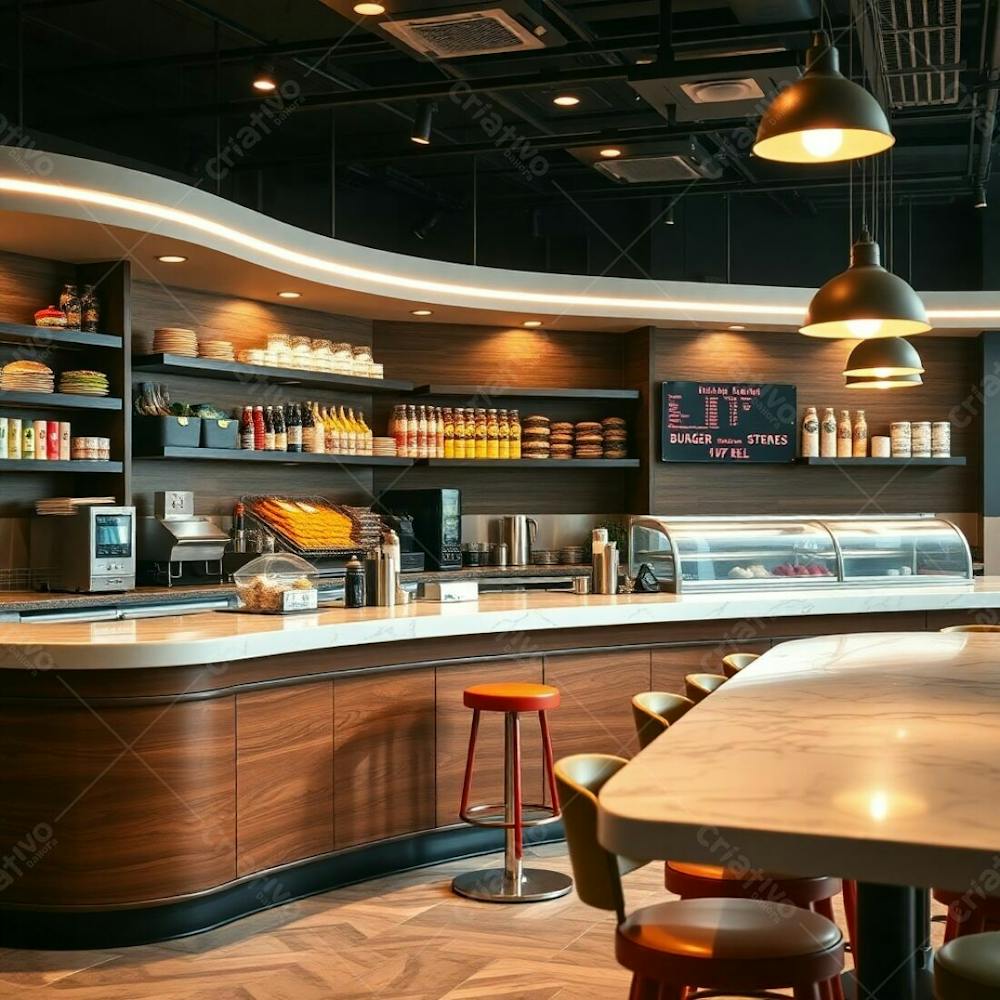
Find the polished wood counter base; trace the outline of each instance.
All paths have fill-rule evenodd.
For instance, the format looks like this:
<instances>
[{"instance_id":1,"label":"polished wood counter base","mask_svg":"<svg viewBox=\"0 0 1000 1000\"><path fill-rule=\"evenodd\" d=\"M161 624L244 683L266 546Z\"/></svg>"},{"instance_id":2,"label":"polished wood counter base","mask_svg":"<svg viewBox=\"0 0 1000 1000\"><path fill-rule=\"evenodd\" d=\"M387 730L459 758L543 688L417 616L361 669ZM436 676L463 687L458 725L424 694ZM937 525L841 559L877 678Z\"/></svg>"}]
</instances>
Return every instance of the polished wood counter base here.
<instances>
[{"instance_id":1,"label":"polished wood counter base","mask_svg":"<svg viewBox=\"0 0 1000 1000\"><path fill-rule=\"evenodd\" d=\"M584 751L632 755L635 745L629 697L642 689L682 690L685 673L717 669L721 657L732 650L761 651L787 638L857 631L919 631L974 618L976 611L842 615L541 630L373 644L219 663L149 669L0 670L0 945L55 947L119 945L189 933L284 900L394 870L500 847L463 828L455 831L469 723L461 692L471 685L499 680L554 684L563 702L550 718L557 757ZM501 721L483 719L477 765L477 796L499 801L502 787ZM526 795L544 795L540 780ZM542 773L529 759L525 773Z\"/></svg>"}]
</instances>

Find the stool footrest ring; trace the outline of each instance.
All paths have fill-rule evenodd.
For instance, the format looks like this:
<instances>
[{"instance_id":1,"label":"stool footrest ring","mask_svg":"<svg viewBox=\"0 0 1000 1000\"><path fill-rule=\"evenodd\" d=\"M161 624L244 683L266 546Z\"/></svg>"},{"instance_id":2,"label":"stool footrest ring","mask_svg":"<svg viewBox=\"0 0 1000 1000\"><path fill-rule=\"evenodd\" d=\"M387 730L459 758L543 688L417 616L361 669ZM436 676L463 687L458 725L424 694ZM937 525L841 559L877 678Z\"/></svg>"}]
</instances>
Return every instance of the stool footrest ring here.
<instances>
[{"instance_id":1,"label":"stool footrest ring","mask_svg":"<svg viewBox=\"0 0 1000 1000\"><path fill-rule=\"evenodd\" d=\"M502 802L475 805L459 812L460 819L472 825L490 828L515 829L515 823L506 821L502 819L492 820L482 818L483 814L497 813L503 814L505 806ZM524 828L536 827L553 823L561 818L561 812L558 808L547 804L533 803L523 803L520 826ZM527 819L523 818L528 810L542 811L545 815L539 818Z\"/></svg>"}]
</instances>

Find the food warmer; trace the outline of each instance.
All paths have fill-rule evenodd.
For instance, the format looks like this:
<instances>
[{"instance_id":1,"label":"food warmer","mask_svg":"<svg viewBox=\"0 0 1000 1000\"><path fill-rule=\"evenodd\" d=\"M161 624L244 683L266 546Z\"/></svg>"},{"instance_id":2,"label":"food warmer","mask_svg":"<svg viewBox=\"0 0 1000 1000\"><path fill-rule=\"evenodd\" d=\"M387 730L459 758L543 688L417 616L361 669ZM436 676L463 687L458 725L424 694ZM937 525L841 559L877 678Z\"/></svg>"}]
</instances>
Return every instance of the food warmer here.
<instances>
[{"instance_id":1,"label":"food warmer","mask_svg":"<svg viewBox=\"0 0 1000 1000\"><path fill-rule=\"evenodd\" d=\"M636 516L630 519L629 575L635 577L643 564L650 565L662 591L680 592L831 587L843 585L890 585L963 584L972 579L972 559L967 539L954 524L931 515L891 516L787 517L774 516L705 518Z\"/></svg>"}]
</instances>

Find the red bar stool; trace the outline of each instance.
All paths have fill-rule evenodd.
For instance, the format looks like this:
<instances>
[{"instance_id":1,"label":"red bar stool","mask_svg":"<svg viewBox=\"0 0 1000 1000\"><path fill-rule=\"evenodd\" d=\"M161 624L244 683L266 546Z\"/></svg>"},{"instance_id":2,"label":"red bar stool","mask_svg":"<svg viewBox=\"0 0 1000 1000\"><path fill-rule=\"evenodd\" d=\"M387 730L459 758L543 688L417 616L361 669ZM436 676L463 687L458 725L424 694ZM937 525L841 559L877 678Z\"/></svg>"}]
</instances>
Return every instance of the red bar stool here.
<instances>
[{"instance_id":1,"label":"red bar stool","mask_svg":"<svg viewBox=\"0 0 1000 1000\"><path fill-rule=\"evenodd\" d=\"M480 901L517 903L552 899L567 894L572 887L572 878L562 873L523 867L523 829L557 821L561 815L555 782L552 745L546 714L560 705L560 693L556 687L527 683L496 683L473 686L464 691L463 702L474 711L459 815L464 822L479 826L505 829L504 869L481 870L462 874L453 880L452 887L457 894ZM469 805L480 716L482 711L503 712L505 716L504 785L504 803ZM551 804L522 802L520 712L538 712L543 748L543 768ZM527 810L542 813L538 818L524 818ZM501 812L503 819L490 818Z\"/></svg>"}]
</instances>

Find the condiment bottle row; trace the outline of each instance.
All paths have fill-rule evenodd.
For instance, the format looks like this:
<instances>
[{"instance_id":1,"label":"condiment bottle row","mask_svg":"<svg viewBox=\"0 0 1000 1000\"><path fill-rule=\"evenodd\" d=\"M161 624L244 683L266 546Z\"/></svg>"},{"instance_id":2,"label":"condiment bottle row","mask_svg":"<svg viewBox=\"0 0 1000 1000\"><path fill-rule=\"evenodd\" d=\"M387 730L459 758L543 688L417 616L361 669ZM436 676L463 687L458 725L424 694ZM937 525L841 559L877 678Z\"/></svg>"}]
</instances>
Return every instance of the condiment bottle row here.
<instances>
[{"instance_id":1,"label":"condiment bottle row","mask_svg":"<svg viewBox=\"0 0 1000 1000\"><path fill-rule=\"evenodd\" d=\"M350 408L321 405L317 401L282 405L244 406L240 420L240 449L248 450L341 455L371 455L373 451L373 436L362 412Z\"/></svg>"},{"instance_id":2,"label":"condiment bottle row","mask_svg":"<svg viewBox=\"0 0 1000 1000\"><path fill-rule=\"evenodd\" d=\"M412 458L467 459L520 459L522 430L518 410L474 408L458 408L402 404L395 406L388 431L395 441L397 456Z\"/></svg>"}]
</instances>

